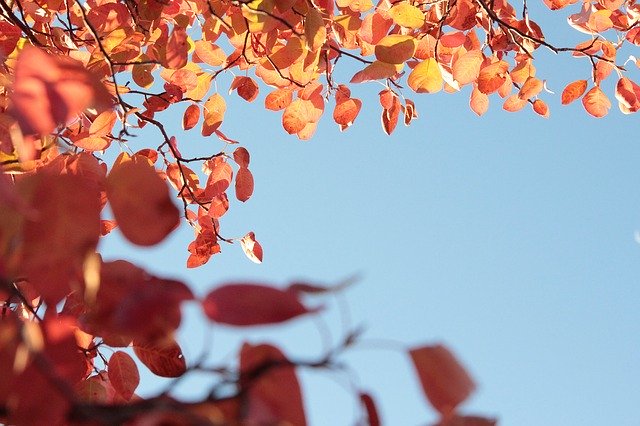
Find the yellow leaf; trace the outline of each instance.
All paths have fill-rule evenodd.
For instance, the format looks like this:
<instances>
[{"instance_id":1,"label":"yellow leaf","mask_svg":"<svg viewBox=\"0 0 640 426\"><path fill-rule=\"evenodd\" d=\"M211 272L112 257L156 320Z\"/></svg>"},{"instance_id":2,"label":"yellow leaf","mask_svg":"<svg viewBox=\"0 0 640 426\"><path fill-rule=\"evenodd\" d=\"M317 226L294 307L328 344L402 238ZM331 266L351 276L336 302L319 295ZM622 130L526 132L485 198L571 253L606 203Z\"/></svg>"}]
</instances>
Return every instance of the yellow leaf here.
<instances>
[{"instance_id":1,"label":"yellow leaf","mask_svg":"<svg viewBox=\"0 0 640 426\"><path fill-rule=\"evenodd\" d=\"M423 12L417 7L405 2L395 4L389 11L389 13L395 24L406 28L415 29L420 28L424 24L425 18Z\"/></svg>"},{"instance_id":2,"label":"yellow leaf","mask_svg":"<svg viewBox=\"0 0 640 426\"><path fill-rule=\"evenodd\" d=\"M375 47L375 54L377 59L383 62L394 64L402 64L411 58L416 51L417 43L414 37L408 35L393 34L384 37Z\"/></svg>"},{"instance_id":3,"label":"yellow leaf","mask_svg":"<svg viewBox=\"0 0 640 426\"><path fill-rule=\"evenodd\" d=\"M441 90L443 85L443 79L439 68L437 62L434 58L428 58L419 64L413 69L408 78L408 85L415 91L419 93L435 93Z\"/></svg>"}]
</instances>

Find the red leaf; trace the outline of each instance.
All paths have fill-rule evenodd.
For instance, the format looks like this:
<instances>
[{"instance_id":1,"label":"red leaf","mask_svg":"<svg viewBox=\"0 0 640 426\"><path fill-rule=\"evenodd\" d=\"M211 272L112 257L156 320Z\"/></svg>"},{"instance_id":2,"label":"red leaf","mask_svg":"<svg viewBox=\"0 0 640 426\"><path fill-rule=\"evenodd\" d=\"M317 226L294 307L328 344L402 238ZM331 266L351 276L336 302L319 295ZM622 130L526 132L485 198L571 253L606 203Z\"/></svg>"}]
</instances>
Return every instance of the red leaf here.
<instances>
[{"instance_id":1,"label":"red leaf","mask_svg":"<svg viewBox=\"0 0 640 426\"><path fill-rule=\"evenodd\" d=\"M370 426L378 426L381 424L377 408L373 399L369 394L365 393L360 393L360 399L362 403L365 407L367 418L367 424Z\"/></svg>"},{"instance_id":2,"label":"red leaf","mask_svg":"<svg viewBox=\"0 0 640 426\"><path fill-rule=\"evenodd\" d=\"M306 426L306 421L301 389L295 370L281 351L274 346L265 344L256 346L243 344L240 355L241 386L247 390L247 405L246 423L258 425L279 425L283 424L299 426Z\"/></svg>"},{"instance_id":3,"label":"red leaf","mask_svg":"<svg viewBox=\"0 0 640 426\"><path fill-rule=\"evenodd\" d=\"M261 246L255 238L254 232L249 232L240 240L241 246L245 254L249 259L255 263L262 263L263 257L263 251Z\"/></svg>"},{"instance_id":4,"label":"red leaf","mask_svg":"<svg viewBox=\"0 0 640 426\"><path fill-rule=\"evenodd\" d=\"M107 178L107 196L120 230L127 239L135 244L146 246L154 245L162 241L179 223L179 211L170 199L168 187L152 166L146 161L131 160L115 164Z\"/></svg>"},{"instance_id":5,"label":"red leaf","mask_svg":"<svg viewBox=\"0 0 640 426\"><path fill-rule=\"evenodd\" d=\"M28 187L33 197L31 207L36 214L26 216L22 238L23 242L23 258L20 266L22 274L26 275L48 304L54 305L71 291L71 287L81 273L84 260L88 252L94 250L99 238L100 226L99 186L84 176L69 174L57 176L41 173L20 182L23 194Z\"/></svg>"},{"instance_id":6,"label":"red leaf","mask_svg":"<svg viewBox=\"0 0 640 426\"><path fill-rule=\"evenodd\" d=\"M259 93L259 88L257 84L252 78L244 76L236 76L233 80L229 91L237 90L238 95L249 103L256 99Z\"/></svg>"},{"instance_id":7,"label":"red leaf","mask_svg":"<svg viewBox=\"0 0 640 426\"><path fill-rule=\"evenodd\" d=\"M443 419L438 423L434 426L494 426L498 423L496 419L491 419L482 417L474 416L456 416L445 419Z\"/></svg>"},{"instance_id":8,"label":"red leaf","mask_svg":"<svg viewBox=\"0 0 640 426\"><path fill-rule=\"evenodd\" d=\"M204 311L208 318L218 323L237 326L250 326L280 323L314 311L306 308L293 293L264 285L252 284L226 284L210 292L202 302Z\"/></svg>"},{"instance_id":9,"label":"red leaf","mask_svg":"<svg viewBox=\"0 0 640 426\"><path fill-rule=\"evenodd\" d=\"M186 372L186 363L180 347L176 341L172 339L165 339L164 341L152 343L147 343L136 341L133 342L133 349L136 355L143 364L154 374L161 377L178 377Z\"/></svg>"},{"instance_id":10,"label":"red leaf","mask_svg":"<svg viewBox=\"0 0 640 426\"><path fill-rule=\"evenodd\" d=\"M138 369L132 357L126 353L121 351L117 351L110 357L108 364L108 373L109 381L117 392L127 401L131 399L139 383L140 379Z\"/></svg>"},{"instance_id":11,"label":"red leaf","mask_svg":"<svg viewBox=\"0 0 640 426\"><path fill-rule=\"evenodd\" d=\"M242 147L237 147L233 153L233 157L235 162L242 168L243 167L248 167L250 162L250 157L249 153L246 149Z\"/></svg>"},{"instance_id":12,"label":"red leaf","mask_svg":"<svg viewBox=\"0 0 640 426\"><path fill-rule=\"evenodd\" d=\"M409 352L426 396L430 402L441 414L445 416L453 412L459 404L466 400L475 388L475 384L466 371L448 349L441 345L414 348Z\"/></svg>"},{"instance_id":13,"label":"red leaf","mask_svg":"<svg viewBox=\"0 0 640 426\"><path fill-rule=\"evenodd\" d=\"M168 40L166 47L166 59L164 64L167 68L174 69L178 69L184 67L187 63L189 46L188 46L186 30L184 28L176 26Z\"/></svg>"},{"instance_id":14,"label":"red leaf","mask_svg":"<svg viewBox=\"0 0 640 426\"><path fill-rule=\"evenodd\" d=\"M111 102L110 97L98 79L94 76L80 63L67 57L50 55L35 47L27 46L21 51L16 64L14 83L11 98L15 115L24 134L48 134L58 126L67 123L92 104L99 104L101 110Z\"/></svg>"},{"instance_id":15,"label":"red leaf","mask_svg":"<svg viewBox=\"0 0 640 426\"><path fill-rule=\"evenodd\" d=\"M236 196L238 200L243 202L248 200L251 196L253 192L254 186L254 180L252 175L249 169L242 166L238 171L236 178L235 184Z\"/></svg>"}]
</instances>

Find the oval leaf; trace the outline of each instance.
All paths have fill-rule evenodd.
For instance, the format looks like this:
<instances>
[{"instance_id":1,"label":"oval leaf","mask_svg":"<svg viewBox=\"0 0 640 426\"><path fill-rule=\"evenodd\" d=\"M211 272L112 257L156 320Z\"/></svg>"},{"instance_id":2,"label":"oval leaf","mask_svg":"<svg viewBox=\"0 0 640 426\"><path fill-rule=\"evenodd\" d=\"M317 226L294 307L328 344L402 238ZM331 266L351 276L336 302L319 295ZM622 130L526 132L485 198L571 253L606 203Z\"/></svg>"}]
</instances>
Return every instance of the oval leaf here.
<instances>
[{"instance_id":1,"label":"oval leaf","mask_svg":"<svg viewBox=\"0 0 640 426\"><path fill-rule=\"evenodd\" d=\"M161 342L148 343L136 341L133 342L133 349L136 355L143 364L154 374L161 377L179 377L187 371L186 367L186 363L180 347L176 341L172 339L166 339Z\"/></svg>"},{"instance_id":2,"label":"oval leaf","mask_svg":"<svg viewBox=\"0 0 640 426\"><path fill-rule=\"evenodd\" d=\"M441 345L417 347L409 351L409 352L425 394L433 407L445 416L452 413L459 404L466 400L475 388L475 384L466 371L449 350Z\"/></svg>"},{"instance_id":3,"label":"oval leaf","mask_svg":"<svg viewBox=\"0 0 640 426\"><path fill-rule=\"evenodd\" d=\"M117 223L124 236L133 243L144 246L155 245L164 239L179 223L179 210L171 201L167 185L147 161L136 161L132 160L115 164L107 178L107 196Z\"/></svg>"},{"instance_id":4,"label":"oval leaf","mask_svg":"<svg viewBox=\"0 0 640 426\"><path fill-rule=\"evenodd\" d=\"M127 401L131 399L140 381L139 371L132 357L126 353L121 351L117 351L110 357L108 364L108 374L109 380L114 389Z\"/></svg>"},{"instance_id":5,"label":"oval leaf","mask_svg":"<svg viewBox=\"0 0 640 426\"><path fill-rule=\"evenodd\" d=\"M202 302L203 309L208 318L218 323L236 326L253 326L280 323L314 311L306 308L298 299L294 293L263 285L255 284L226 284L210 292Z\"/></svg>"}]
</instances>

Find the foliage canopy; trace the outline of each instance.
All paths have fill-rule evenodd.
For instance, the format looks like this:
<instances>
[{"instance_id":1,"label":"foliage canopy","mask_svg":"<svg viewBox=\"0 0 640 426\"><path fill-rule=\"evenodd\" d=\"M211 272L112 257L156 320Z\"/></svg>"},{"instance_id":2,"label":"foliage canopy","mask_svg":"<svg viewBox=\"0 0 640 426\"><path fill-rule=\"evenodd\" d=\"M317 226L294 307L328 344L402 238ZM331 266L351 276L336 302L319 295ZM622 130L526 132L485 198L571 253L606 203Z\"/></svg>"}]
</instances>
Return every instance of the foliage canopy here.
<instances>
[{"instance_id":1,"label":"foliage canopy","mask_svg":"<svg viewBox=\"0 0 640 426\"><path fill-rule=\"evenodd\" d=\"M575 46L560 46L546 40L542 29L529 15L526 1L516 6L505 0L380 1L376 6L369 0L39 0L0 0L0 197L0 377L0 420L17 424L306 424L301 391L296 372L298 368L340 369L335 358L359 340L357 330L317 361L293 360L272 344L242 346L237 367L213 367L203 362L187 363L175 338L183 303L200 303L207 322L238 327L276 324L318 312L306 304L306 296L337 292L343 288L295 282L282 289L259 283L227 283L198 299L186 284L154 275L124 260L105 262L95 250L100 238L117 229L134 245L151 246L159 243L184 220L194 229L194 239L188 247L187 267L200 267L234 240L222 236L219 219L228 212L230 192L242 203L250 199L254 186L249 152L232 139L233 129L222 131L227 105L218 76L232 73L229 94L253 103L267 87L264 109L281 112L283 130L302 139L311 139L327 107L341 131L354 124L364 104L350 93L353 85L375 81L383 85L379 95L383 131L391 135L400 120L407 126L419 115L406 93L456 93L470 86L470 108L480 116L488 110L490 97L503 99L503 109L513 113L530 105L535 113L548 118L544 77L536 75L534 54L540 48L586 60L588 77L570 82L560 95L563 105L580 99L587 113L597 118L607 115L612 103L601 83L615 75L614 96L623 114L640 110L640 87L629 76L627 67L640 65L633 56L620 60L621 52L640 46L640 5L632 0L544 0L550 10L573 8L567 22L587 39ZM441 416L441 425L492 425L495 420L459 414L457 407L472 393L475 384L449 350L439 344L406 349L429 402ZM185 403L163 393L145 400L135 395L140 373L131 353L155 375L179 378L198 371L217 374L222 384L234 384L231 393L214 384L207 399ZM166 110L181 110L183 131L220 139L221 151L188 158L181 153L182 135L170 135L159 115ZM375 425L380 422L372 396L357 388L354 395L362 407L362 423ZM153 128L161 143L132 152L127 142L143 127ZM261 263L264 252L253 231L237 241L250 260ZM346 60L359 68L348 81L336 81L334 70ZM123 152L109 165L102 154L117 144ZM103 214L108 203L113 217Z\"/></svg>"}]
</instances>

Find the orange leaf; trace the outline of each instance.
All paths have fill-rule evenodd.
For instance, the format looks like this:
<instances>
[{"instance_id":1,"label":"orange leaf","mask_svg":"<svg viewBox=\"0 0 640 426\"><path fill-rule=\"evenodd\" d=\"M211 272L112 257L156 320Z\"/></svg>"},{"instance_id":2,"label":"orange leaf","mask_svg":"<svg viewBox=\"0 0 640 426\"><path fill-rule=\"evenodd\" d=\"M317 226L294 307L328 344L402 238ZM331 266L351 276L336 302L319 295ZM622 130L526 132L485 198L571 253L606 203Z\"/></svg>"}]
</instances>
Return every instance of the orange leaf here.
<instances>
[{"instance_id":1,"label":"orange leaf","mask_svg":"<svg viewBox=\"0 0 640 426\"><path fill-rule=\"evenodd\" d=\"M478 50L471 50L462 55L458 60L453 63L452 72L454 78L461 86L475 81L478 77L483 59L483 54Z\"/></svg>"},{"instance_id":2,"label":"orange leaf","mask_svg":"<svg viewBox=\"0 0 640 426\"><path fill-rule=\"evenodd\" d=\"M521 99L528 99L536 96L543 90L543 85L542 81L534 77L529 77L522 86L518 94Z\"/></svg>"},{"instance_id":3,"label":"orange leaf","mask_svg":"<svg viewBox=\"0 0 640 426\"><path fill-rule=\"evenodd\" d=\"M470 97L470 107L478 116L482 116L483 114L487 112L489 105L489 99L487 95L479 91L477 87L474 87Z\"/></svg>"},{"instance_id":4,"label":"orange leaf","mask_svg":"<svg viewBox=\"0 0 640 426\"><path fill-rule=\"evenodd\" d=\"M307 100L297 99L285 108L282 119L284 129L290 134L294 134L302 131L307 124L312 121L310 117L312 107L311 102Z\"/></svg>"},{"instance_id":5,"label":"orange leaf","mask_svg":"<svg viewBox=\"0 0 640 426\"><path fill-rule=\"evenodd\" d=\"M238 200L243 202L248 200L251 196L253 192L254 188L254 180L252 174L249 169L245 167L241 167L238 171L236 177L235 184L236 196Z\"/></svg>"},{"instance_id":6,"label":"orange leaf","mask_svg":"<svg viewBox=\"0 0 640 426\"><path fill-rule=\"evenodd\" d=\"M587 80L577 80L567 85L563 91L561 97L561 101L564 106L572 102L581 97L584 93L587 87Z\"/></svg>"},{"instance_id":7,"label":"orange leaf","mask_svg":"<svg viewBox=\"0 0 640 426\"><path fill-rule=\"evenodd\" d=\"M209 136L219 128L223 121L226 110L226 103L223 97L220 94L216 93L208 98L203 107L204 119L202 130L202 136Z\"/></svg>"},{"instance_id":8,"label":"orange leaf","mask_svg":"<svg viewBox=\"0 0 640 426\"><path fill-rule=\"evenodd\" d=\"M333 115L334 121L340 126L341 130L343 130L352 125L354 121L358 115L360 111L362 106L362 102L358 99L352 98L348 98L336 104Z\"/></svg>"},{"instance_id":9,"label":"orange leaf","mask_svg":"<svg viewBox=\"0 0 640 426\"><path fill-rule=\"evenodd\" d=\"M182 124L184 130L189 130L196 126L199 120L200 116L200 107L196 104L190 104L184 112Z\"/></svg>"},{"instance_id":10,"label":"orange leaf","mask_svg":"<svg viewBox=\"0 0 640 426\"><path fill-rule=\"evenodd\" d=\"M298 299L295 294L265 285L242 283L234 283L220 286L209 293L202 302L203 309L208 318L216 323L238 326L251 326L281 323L313 311L306 308Z\"/></svg>"},{"instance_id":11,"label":"orange leaf","mask_svg":"<svg viewBox=\"0 0 640 426\"><path fill-rule=\"evenodd\" d=\"M166 56L164 64L168 69L178 69L184 67L187 63L189 46L188 46L186 30L182 27L176 26L168 39L166 47Z\"/></svg>"},{"instance_id":12,"label":"orange leaf","mask_svg":"<svg viewBox=\"0 0 640 426\"><path fill-rule=\"evenodd\" d=\"M625 77L621 77L616 85L615 96L619 103L619 107L622 112L626 114L637 112L640 108L640 87L636 83Z\"/></svg>"},{"instance_id":13,"label":"orange leaf","mask_svg":"<svg viewBox=\"0 0 640 426\"><path fill-rule=\"evenodd\" d=\"M287 107L292 101L292 91L288 89L277 89L267 95L265 99L265 108L270 110L275 111L281 110Z\"/></svg>"},{"instance_id":14,"label":"orange leaf","mask_svg":"<svg viewBox=\"0 0 640 426\"><path fill-rule=\"evenodd\" d=\"M318 50L327 40L327 32L322 15L320 13L315 7L309 7L305 19L304 29L306 46L312 51Z\"/></svg>"},{"instance_id":15,"label":"orange leaf","mask_svg":"<svg viewBox=\"0 0 640 426\"><path fill-rule=\"evenodd\" d=\"M497 91L503 84L506 81L509 64L503 61L499 61L492 64L488 65L481 69L477 81L479 91L485 94L490 94Z\"/></svg>"},{"instance_id":16,"label":"orange leaf","mask_svg":"<svg viewBox=\"0 0 640 426\"><path fill-rule=\"evenodd\" d=\"M593 116L597 118L604 117L612 105L607 97L597 85L590 90L585 95L582 100L583 105L586 111Z\"/></svg>"},{"instance_id":17,"label":"orange leaf","mask_svg":"<svg viewBox=\"0 0 640 426\"><path fill-rule=\"evenodd\" d=\"M503 104L503 109L509 112L516 112L522 109L527 104L527 100L520 99L517 95L512 95L507 98Z\"/></svg>"},{"instance_id":18,"label":"orange leaf","mask_svg":"<svg viewBox=\"0 0 640 426\"><path fill-rule=\"evenodd\" d=\"M167 337L162 341L148 343L134 340L133 345L134 352L141 362L153 373L158 376L171 378L183 375L186 371L186 363L180 347L176 341Z\"/></svg>"},{"instance_id":19,"label":"orange leaf","mask_svg":"<svg viewBox=\"0 0 640 426\"><path fill-rule=\"evenodd\" d=\"M125 352L117 351L110 357L108 364L108 374L109 380L114 389L127 401L131 399L139 383L140 379L138 369L133 358Z\"/></svg>"},{"instance_id":20,"label":"orange leaf","mask_svg":"<svg viewBox=\"0 0 640 426\"><path fill-rule=\"evenodd\" d=\"M545 118L549 118L549 111L548 107L546 103L540 99L536 99L538 100L534 101L532 106L534 111Z\"/></svg>"},{"instance_id":21,"label":"orange leaf","mask_svg":"<svg viewBox=\"0 0 640 426\"><path fill-rule=\"evenodd\" d=\"M428 58L417 65L410 74L407 81L409 86L415 91L419 93L435 93L441 90L443 85L443 78L437 62L434 58Z\"/></svg>"},{"instance_id":22,"label":"orange leaf","mask_svg":"<svg viewBox=\"0 0 640 426\"><path fill-rule=\"evenodd\" d=\"M375 61L368 65L362 70L353 75L350 81L352 83L359 83L389 78L395 76L399 71L398 66L393 64L379 61Z\"/></svg>"},{"instance_id":23,"label":"orange leaf","mask_svg":"<svg viewBox=\"0 0 640 426\"><path fill-rule=\"evenodd\" d=\"M109 135L114 126L116 122L117 117L116 112L110 109L106 110L97 116L91 124L89 130L89 134L94 137L103 137Z\"/></svg>"},{"instance_id":24,"label":"orange leaf","mask_svg":"<svg viewBox=\"0 0 640 426\"><path fill-rule=\"evenodd\" d=\"M409 352L424 392L433 407L444 416L453 413L457 406L468 398L475 388L475 384L466 371L449 350L440 344L433 346L425 346L413 349Z\"/></svg>"},{"instance_id":25,"label":"orange leaf","mask_svg":"<svg viewBox=\"0 0 640 426\"><path fill-rule=\"evenodd\" d=\"M154 168L146 161L132 161L119 163L114 165L107 178L107 196L120 230L127 239L135 244L146 246L155 245L164 239L179 224L179 213L177 208L171 201L166 183L158 175Z\"/></svg>"},{"instance_id":26,"label":"orange leaf","mask_svg":"<svg viewBox=\"0 0 640 426\"><path fill-rule=\"evenodd\" d=\"M261 246L255 238L254 232L249 232L240 240L241 246L245 254L249 259L255 263L262 263L263 257L263 251Z\"/></svg>"}]
</instances>

